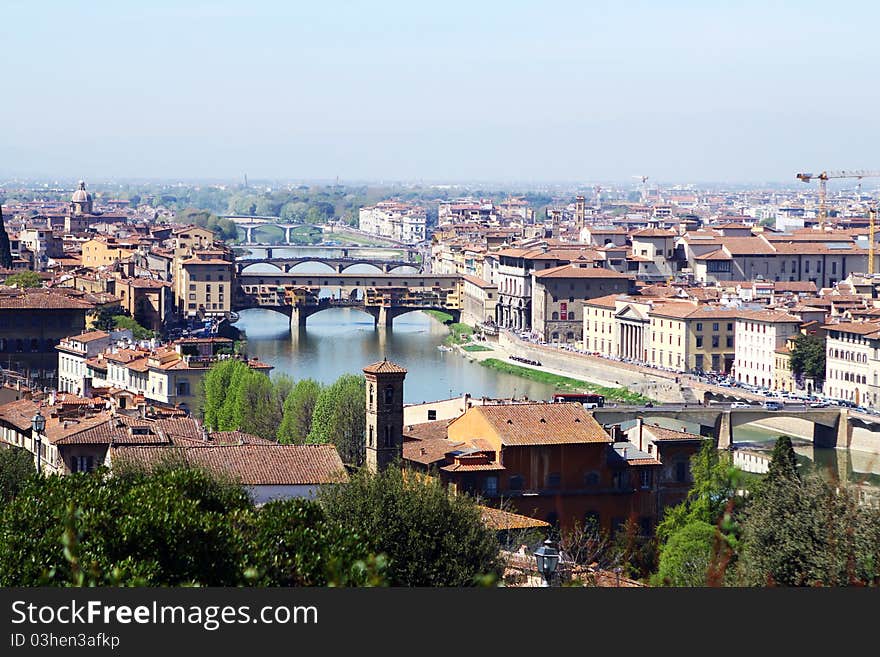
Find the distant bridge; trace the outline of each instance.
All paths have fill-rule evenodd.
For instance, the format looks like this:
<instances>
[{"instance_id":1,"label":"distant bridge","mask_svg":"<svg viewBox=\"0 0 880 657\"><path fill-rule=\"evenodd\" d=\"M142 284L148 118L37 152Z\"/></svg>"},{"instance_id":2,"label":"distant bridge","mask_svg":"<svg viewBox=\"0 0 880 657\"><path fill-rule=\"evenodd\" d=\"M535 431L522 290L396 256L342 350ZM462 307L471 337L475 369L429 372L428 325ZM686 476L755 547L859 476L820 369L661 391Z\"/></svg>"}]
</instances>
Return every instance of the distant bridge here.
<instances>
[{"instance_id":1,"label":"distant bridge","mask_svg":"<svg viewBox=\"0 0 880 657\"><path fill-rule=\"evenodd\" d=\"M353 257L331 258L324 258L316 256L307 256L303 257L289 257L254 259L240 259L236 261L236 267L239 274L243 273L249 267L259 264L269 264L283 273L288 273L297 266L304 263L312 263L323 264L331 268L337 273L342 273L349 268L356 265L370 265L385 273L390 273L401 267L408 267L415 268L420 272L424 269L420 264L406 260L372 259Z\"/></svg>"},{"instance_id":2,"label":"distant bridge","mask_svg":"<svg viewBox=\"0 0 880 657\"><path fill-rule=\"evenodd\" d=\"M339 307L352 307L372 315L376 326L392 327L395 317L418 310L439 310L449 313L457 321L460 316L458 297L459 276L435 276L420 274L315 274L279 273L255 273L243 272L237 275L237 283L234 295L234 310L239 311L251 308L264 308L289 315L291 326L305 326L308 317L324 310ZM332 298L320 297L321 290L333 290Z\"/></svg>"},{"instance_id":3,"label":"distant bridge","mask_svg":"<svg viewBox=\"0 0 880 657\"><path fill-rule=\"evenodd\" d=\"M323 233L323 228L318 225L286 222L282 218L274 216L253 216L227 215L221 218L230 219L239 228L245 232L245 243L250 244L255 242L254 237L255 231L261 227L270 226L276 227L284 231L284 240L286 244L291 244L291 236L294 229L306 227L311 228L316 228Z\"/></svg>"},{"instance_id":4,"label":"distant bridge","mask_svg":"<svg viewBox=\"0 0 880 657\"><path fill-rule=\"evenodd\" d=\"M810 421L813 425L813 442L816 447L849 448L853 423L880 432L880 417L875 422L866 417L850 417L849 409L831 408L805 408L801 405L788 404L784 408L775 411L756 406L749 408L738 408L734 409L708 406L687 407L683 405L672 405L649 408L635 407L607 407L595 409L593 413L597 421L604 425L621 423L639 417L644 419L657 418L667 418L699 424L703 435L717 437L719 449L729 449L734 442L733 431L735 427L772 418L793 418Z\"/></svg>"}]
</instances>

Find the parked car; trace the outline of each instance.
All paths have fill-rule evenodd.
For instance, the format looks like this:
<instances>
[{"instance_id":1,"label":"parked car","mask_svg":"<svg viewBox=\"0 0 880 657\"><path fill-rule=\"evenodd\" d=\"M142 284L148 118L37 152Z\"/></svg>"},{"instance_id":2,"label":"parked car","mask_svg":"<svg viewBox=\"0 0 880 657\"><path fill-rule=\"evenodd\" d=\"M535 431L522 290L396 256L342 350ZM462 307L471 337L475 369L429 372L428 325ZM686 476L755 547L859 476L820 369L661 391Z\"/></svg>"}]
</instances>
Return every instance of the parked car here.
<instances>
[{"instance_id":1,"label":"parked car","mask_svg":"<svg viewBox=\"0 0 880 657\"><path fill-rule=\"evenodd\" d=\"M820 401L815 401L809 404L811 408L826 408L830 406L830 404L828 401L818 400Z\"/></svg>"},{"instance_id":2,"label":"parked car","mask_svg":"<svg viewBox=\"0 0 880 657\"><path fill-rule=\"evenodd\" d=\"M749 403L745 402L733 402L730 406L731 409L742 408L750 408L751 406Z\"/></svg>"},{"instance_id":3,"label":"parked car","mask_svg":"<svg viewBox=\"0 0 880 657\"><path fill-rule=\"evenodd\" d=\"M773 400L766 400L763 405L765 409L770 410L780 410L783 408L783 404L781 402Z\"/></svg>"}]
</instances>

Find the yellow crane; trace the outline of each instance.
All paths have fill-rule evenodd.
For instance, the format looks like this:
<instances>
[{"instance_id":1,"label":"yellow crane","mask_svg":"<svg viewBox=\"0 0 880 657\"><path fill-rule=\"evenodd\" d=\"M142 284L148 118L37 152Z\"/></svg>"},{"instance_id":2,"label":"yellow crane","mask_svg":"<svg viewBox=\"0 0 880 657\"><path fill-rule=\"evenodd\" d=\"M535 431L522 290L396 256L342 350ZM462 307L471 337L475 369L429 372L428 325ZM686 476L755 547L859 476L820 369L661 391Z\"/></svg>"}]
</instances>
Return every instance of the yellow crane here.
<instances>
[{"instance_id":1,"label":"yellow crane","mask_svg":"<svg viewBox=\"0 0 880 657\"><path fill-rule=\"evenodd\" d=\"M831 179L854 178L859 179L873 177L880 177L880 171L856 170L842 170L840 171L824 171L818 174L808 173L799 173L795 176L803 182L808 183L814 178L819 181L819 212L818 219L820 228L824 228L827 217L826 198L827 200L827 180Z\"/></svg>"}]
</instances>

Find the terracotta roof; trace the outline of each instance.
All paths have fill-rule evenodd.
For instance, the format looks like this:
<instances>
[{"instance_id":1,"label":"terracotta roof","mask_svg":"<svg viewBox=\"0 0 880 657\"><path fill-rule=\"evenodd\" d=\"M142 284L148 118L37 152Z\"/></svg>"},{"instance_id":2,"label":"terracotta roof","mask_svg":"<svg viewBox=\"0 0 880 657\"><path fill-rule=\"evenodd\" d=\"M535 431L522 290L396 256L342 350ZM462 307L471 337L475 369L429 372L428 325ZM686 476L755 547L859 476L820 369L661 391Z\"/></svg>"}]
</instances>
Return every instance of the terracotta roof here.
<instances>
[{"instance_id":1,"label":"terracotta roof","mask_svg":"<svg viewBox=\"0 0 880 657\"><path fill-rule=\"evenodd\" d=\"M407 369L390 361L384 360L372 364L362 369L366 373L374 374L385 373L400 373L405 374L407 373Z\"/></svg>"},{"instance_id":2,"label":"terracotta roof","mask_svg":"<svg viewBox=\"0 0 880 657\"><path fill-rule=\"evenodd\" d=\"M505 469L504 466L496 462L491 462L489 463L469 464L457 463L453 463L449 465L443 466L439 469L449 472L487 471L500 471Z\"/></svg>"},{"instance_id":3,"label":"terracotta roof","mask_svg":"<svg viewBox=\"0 0 880 657\"><path fill-rule=\"evenodd\" d=\"M741 310L738 318L756 321L774 323L796 323L800 324L802 320L784 311L778 310Z\"/></svg>"},{"instance_id":4,"label":"terracotta roof","mask_svg":"<svg viewBox=\"0 0 880 657\"><path fill-rule=\"evenodd\" d=\"M646 229L637 230L629 234L633 237L660 238L673 238L678 236L674 231L654 228L644 228Z\"/></svg>"},{"instance_id":5,"label":"terracotta roof","mask_svg":"<svg viewBox=\"0 0 880 657\"><path fill-rule=\"evenodd\" d=\"M245 445L186 447L124 447L112 449L112 459L113 463L126 462L149 468L161 463L167 458L181 458L190 465L228 476L245 485L314 485L348 482L348 477L336 448L332 445Z\"/></svg>"},{"instance_id":6,"label":"terracotta roof","mask_svg":"<svg viewBox=\"0 0 880 657\"><path fill-rule=\"evenodd\" d=\"M604 268L591 266L581 267L571 264L566 264L561 266L534 272L535 279L552 278L566 279L571 278L610 279L628 279L633 280L632 276Z\"/></svg>"},{"instance_id":7,"label":"terracotta roof","mask_svg":"<svg viewBox=\"0 0 880 657\"><path fill-rule=\"evenodd\" d=\"M80 425L78 430L70 432L53 440L47 424L47 435L53 443L59 445L82 444L127 444L134 445L167 444L169 440L156 432L152 422L121 415L109 417L105 414L100 414L101 421L84 428Z\"/></svg>"},{"instance_id":8,"label":"terracotta roof","mask_svg":"<svg viewBox=\"0 0 880 657\"><path fill-rule=\"evenodd\" d=\"M85 343L104 338L109 338L109 334L100 330L85 332L65 339Z\"/></svg>"},{"instance_id":9,"label":"terracotta roof","mask_svg":"<svg viewBox=\"0 0 880 657\"><path fill-rule=\"evenodd\" d=\"M611 439L591 414L587 413L581 404L574 403L537 403L533 404L512 404L477 406L470 408L463 417L470 413L480 414L496 432L504 445L514 446L586 443L610 443ZM457 417L450 425L462 419Z\"/></svg>"},{"instance_id":10,"label":"terracotta roof","mask_svg":"<svg viewBox=\"0 0 880 657\"><path fill-rule=\"evenodd\" d=\"M773 283L774 291L779 292L812 293L814 294L818 291L815 283L811 281L777 281Z\"/></svg>"},{"instance_id":11,"label":"terracotta roof","mask_svg":"<svg viewBox=\"0 0 880 657\"><path fill-rule=\"evenodd\" d=\"M428 422L415 424L408 424L404 426L403 433L404 437L416 440L443 439L447 438L447 432L448 420L436 420Z\"/></svg>"},{"instance_id":12,"label":"terracotta roof","mask_svg":"<svg viewBox=\"0 0 880 657\"><path fill-rule=\"evenodd\" d=\"M60 292L56 289L36 288L22 289L6 287L0 287L0 309L44 309L48 310L65 309L92 309L95 305L73 295Z\"/></svg>"},{"instance_id":13,"label":"terracotta roof","mask_svg":"<svg viewBox=\"0 0 880 657\"><path fill-rule=\"evenodd\" d=\"M427 439L403 442L403 458L407 460L419 463L423 465L429 465L446 459L446 455L457 448L464 446L466 442L457 442L449 440L445 438L431 438Z\"/></svg>"},{"instance_id":14,"label":"terracotta roof","mask_svg":"<svg viewBox=\"0 0 880 657\"><path fill-rule=\"evenodd\" d=\"M727 253L724 249L718 249L702 255L695 256L695 260L733 260L732 256Z\"/></svg>"},{"instance_id":15,"label":"terracotta roof","mask_svg":"<svg viewBox=\"0 0 880 657\"><path fill-rule=\"evenodd\" d=\"M219 431L209 433L209 440L217 445L239 445L243 444L252 445L277 445L275 441L239 431Z\"/></svg>"},{"instance_id":16,"label":"terracotta roof","mask_svg":"<svg viewBox=\"0 0 880 657\"><path fill-rule=\"evenodd\" d=\"M549 523L533 518L524 515L513 513L499 509L480 505L479 508L484 523L487 527L496 531L549 527Z\"/></svg>"},{"instance_id":17,"label":"terracotta roof","mask_svg":"<svg viewBox=\"0 0 880 657\"><path fill-rule=\"evenodd\" d=\"M707 439L698 434L666 428L658 425L652 425L644 424L643 430L649 432L656 441L702 441Z\"/></svg>"}]
</instances>

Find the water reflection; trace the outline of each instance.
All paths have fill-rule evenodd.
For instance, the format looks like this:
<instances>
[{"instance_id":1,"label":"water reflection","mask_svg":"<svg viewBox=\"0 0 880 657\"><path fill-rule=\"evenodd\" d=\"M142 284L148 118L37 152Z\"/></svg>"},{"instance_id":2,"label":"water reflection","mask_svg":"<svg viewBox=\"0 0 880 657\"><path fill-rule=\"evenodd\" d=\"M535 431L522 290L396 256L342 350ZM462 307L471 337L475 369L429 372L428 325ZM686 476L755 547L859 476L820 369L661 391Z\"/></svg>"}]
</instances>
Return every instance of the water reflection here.
<instances>
[{"instance_id":1,"label":"water reflection","mask_svg":"<svg viewBox=\"0 0 880 657\"><path fill-rule=\"evenodd\" d=\"M554 391L552 386L497 372L470 361L456 352L444 352L437 349L449 332L444 325L421 312L413 312L395 318L393 329L375 328L371 316L352 308L328 309L309 317L306 329L291 330L286 316L271 311L255 309L243 311L236 326L247 334L249 352L275 367L275 372L284 372L296 379L310 377L328 384L344 373L361 373L361 368L385 357L401 364L409 370L405 384L405 399L407 403L436 400L469 393L475 397L527 397L539 400L550 399Z\"/></svg>"}]
</instances>

